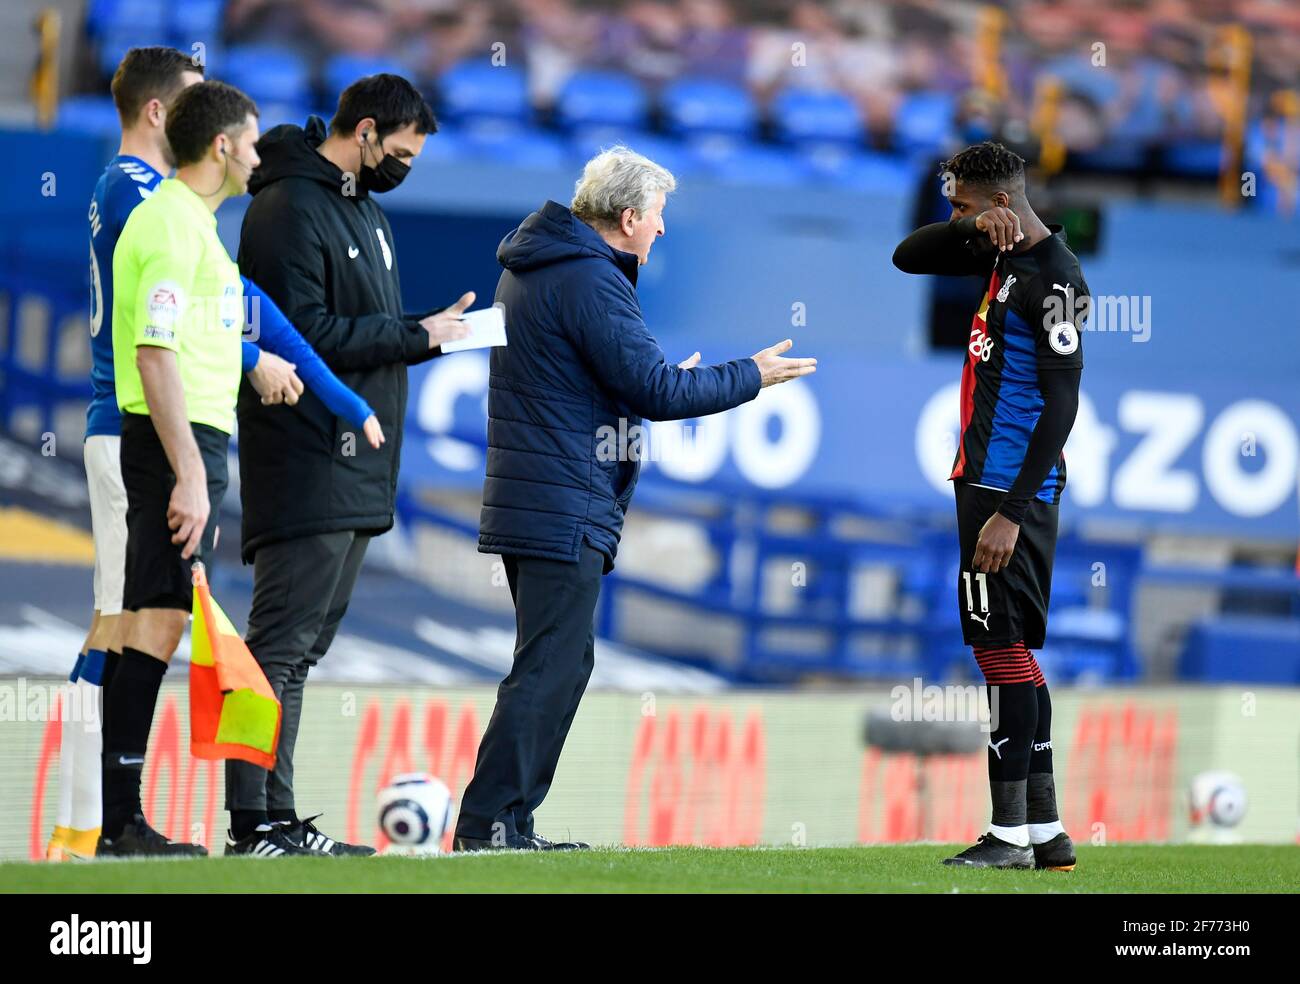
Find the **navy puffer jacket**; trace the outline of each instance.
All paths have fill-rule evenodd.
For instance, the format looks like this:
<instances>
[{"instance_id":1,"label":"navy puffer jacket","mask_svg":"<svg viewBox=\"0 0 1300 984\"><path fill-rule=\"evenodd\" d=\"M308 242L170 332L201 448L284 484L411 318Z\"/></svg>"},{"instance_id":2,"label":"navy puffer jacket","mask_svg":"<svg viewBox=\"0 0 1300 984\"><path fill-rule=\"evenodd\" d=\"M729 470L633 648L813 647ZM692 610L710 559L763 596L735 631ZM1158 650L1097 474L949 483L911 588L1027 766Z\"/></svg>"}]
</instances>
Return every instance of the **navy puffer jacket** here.
<instances>
[{"instance_id":1,"label":"navy puffer jacket","mask_svg":"<svg viewBox=\"0 0 1300 984\"><path fill-rule=\"evenodd\" d=\"M637 256L612 248L590 227L561 205L549 201L502 241L497 256L504 269L494 298L505 306L508 345L491 350L488 412L488 449L479 542L479 551L577 561L584 541L606 555L605 572L613 568L624 517L638 477L639 461L600 460L609 454L598 454L602 439L650 420L682 419L721 412L753 399L761 387L760 370L751 358L685 370L669 362L643 322L635 289Z\"/></svg>"}]
</instances>

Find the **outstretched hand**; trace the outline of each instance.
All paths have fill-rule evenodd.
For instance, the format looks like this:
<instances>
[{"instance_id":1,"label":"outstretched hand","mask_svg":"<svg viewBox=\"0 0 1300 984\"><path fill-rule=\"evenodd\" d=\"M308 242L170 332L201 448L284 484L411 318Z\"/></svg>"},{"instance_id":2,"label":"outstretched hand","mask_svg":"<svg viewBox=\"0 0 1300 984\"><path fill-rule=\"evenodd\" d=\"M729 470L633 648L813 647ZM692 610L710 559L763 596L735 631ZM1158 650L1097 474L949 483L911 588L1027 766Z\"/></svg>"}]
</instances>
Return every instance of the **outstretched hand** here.
<instances>
[{"instance_id":1,"label":"outstretched hand","mask_svg":"<svg viewBox=\"0 0 1300 984\"><path fill-rule=\"evenodd\" d=\"M762 388L785 382L795 378L811 374L816 371L817 360L813 358L785 358L781 355L792 348L794 342L790 339L786 339L751 356L760 370Z\"/></svg>"}]
</instances>

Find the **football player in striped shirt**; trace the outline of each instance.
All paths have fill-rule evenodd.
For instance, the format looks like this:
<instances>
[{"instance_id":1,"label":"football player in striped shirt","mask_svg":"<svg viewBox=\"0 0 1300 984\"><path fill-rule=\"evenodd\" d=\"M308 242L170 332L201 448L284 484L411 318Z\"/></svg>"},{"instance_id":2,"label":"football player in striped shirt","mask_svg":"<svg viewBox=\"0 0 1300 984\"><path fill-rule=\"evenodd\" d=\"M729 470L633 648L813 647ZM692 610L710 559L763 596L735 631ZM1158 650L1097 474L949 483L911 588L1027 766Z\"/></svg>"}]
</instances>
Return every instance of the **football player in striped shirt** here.
<instances>
[{"instance_id":1,"label":"football player in striped shirt","mask_svg":"<svg viewBox=\"0 0 1300 984\"><path fill-rule=\"evenodd\" d=\"M989 285L971 326L961 385L959 441L953 471L961 555L957 594L962 630L988 685L994 727L987 746L993 822L977 843L944 863L983 867L1070 870L1075 866L1074 848L1058 817L1052 768L1051 703L1047 685L1031 651L1044 644L1057 533L1058 505L1067 474L1062 451L1075 419L1083 360L1080 331L1090 298L1087 284L1060 228L1045 225L1026 200L1024 160L998 143L986 142L965 149L943 165L944 191L952 208L951 220L919 228L897 247L893 263L907 274L980 275Z\"/></svg>"}]
</instances>

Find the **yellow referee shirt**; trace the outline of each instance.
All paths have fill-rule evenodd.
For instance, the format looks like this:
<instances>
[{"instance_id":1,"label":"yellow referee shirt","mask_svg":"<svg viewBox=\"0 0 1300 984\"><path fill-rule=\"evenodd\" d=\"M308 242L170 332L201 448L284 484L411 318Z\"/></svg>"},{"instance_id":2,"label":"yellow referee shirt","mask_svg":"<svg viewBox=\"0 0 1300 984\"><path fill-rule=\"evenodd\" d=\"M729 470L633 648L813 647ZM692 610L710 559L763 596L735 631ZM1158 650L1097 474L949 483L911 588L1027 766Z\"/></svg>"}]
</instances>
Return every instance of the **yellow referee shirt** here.
<instances>
[{"instance_id":1,"label":"yellow referee shirt","mask_svg":"<svg viewBox=\"0 0 1300 984\"><path fill-rule=\"evenodd\" d=\"M113 253L113 345L117 403L124 413L149 414L136 360L136 348L145 345L168 348L176 352L189 421L232 433L242 366L243 293L239 270L217 235L215 215L195 192L178 179L162 180L153 194L130 213Z\"/></svg>"}]
</instances>

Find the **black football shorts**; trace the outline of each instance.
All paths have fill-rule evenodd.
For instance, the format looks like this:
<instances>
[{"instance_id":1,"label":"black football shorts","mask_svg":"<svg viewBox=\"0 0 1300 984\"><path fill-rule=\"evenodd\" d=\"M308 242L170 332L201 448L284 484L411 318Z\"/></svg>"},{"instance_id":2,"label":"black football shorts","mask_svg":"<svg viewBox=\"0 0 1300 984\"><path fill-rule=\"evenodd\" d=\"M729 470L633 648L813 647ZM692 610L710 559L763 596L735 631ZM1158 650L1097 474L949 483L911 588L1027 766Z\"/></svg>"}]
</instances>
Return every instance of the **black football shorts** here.
<instances>
[{"instance_id":1,"label":"black football shorts","mask_svg":"<svg viewBox=\"0 0 1300 984\"><path fill-rule=\"evenodd\" d=\"M1031 501L1021 525L1015 549L1008 566L993 574L974 571L973 560L980 531L1002 502L1005 492L958 481L954 483L960 545L960 560L957 589L958 608L965 643L970 646L1002 646L1023 640L1031 650L1044 644L1057 536L1059 507L1036 498Z\"/></svg>"},{"instance_id":2,"label":"black football shorts","mask_svg":"<svg viewBox=\"0 0 1300 984\"><path fill-rule=\"evenodd\" d=\"M150 416L123 413L120 468L128 499L126 565L123 600L124 611L137 611L144 608L169 608L190 611L192 607L192 560L181 559L182 546L172 543L173 532L167 524L167 511L176 479ZM227 451L229 436L218 428L192 423L192 430L205 466L210 509L209 519L201 540L201 553L209 558L213 550L220 507L227 487Z\"/></svg>"}]
</instances>

